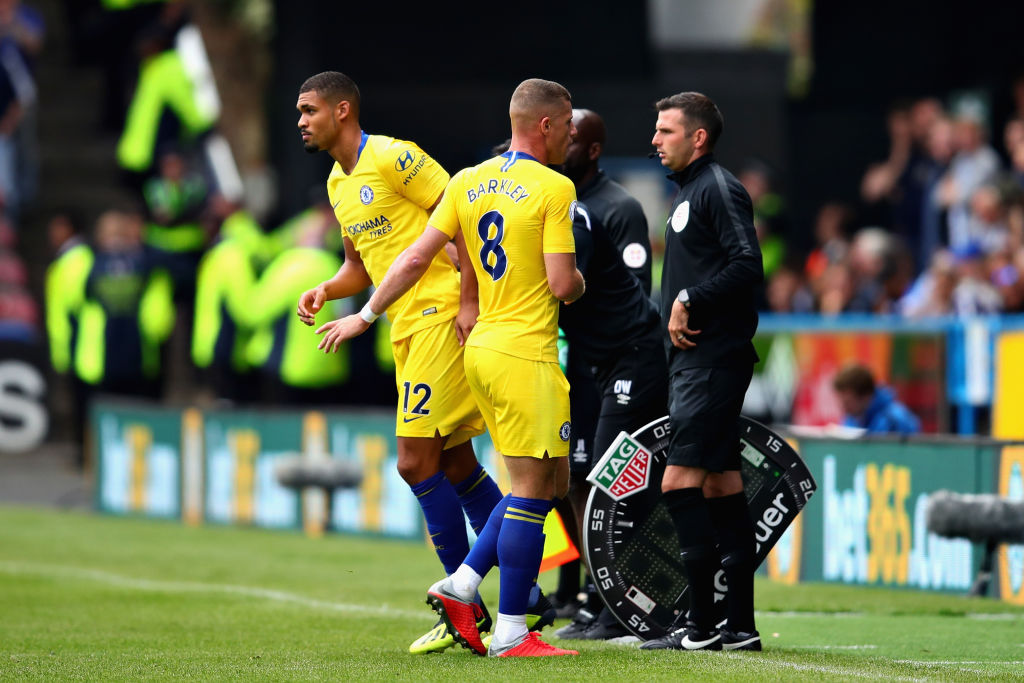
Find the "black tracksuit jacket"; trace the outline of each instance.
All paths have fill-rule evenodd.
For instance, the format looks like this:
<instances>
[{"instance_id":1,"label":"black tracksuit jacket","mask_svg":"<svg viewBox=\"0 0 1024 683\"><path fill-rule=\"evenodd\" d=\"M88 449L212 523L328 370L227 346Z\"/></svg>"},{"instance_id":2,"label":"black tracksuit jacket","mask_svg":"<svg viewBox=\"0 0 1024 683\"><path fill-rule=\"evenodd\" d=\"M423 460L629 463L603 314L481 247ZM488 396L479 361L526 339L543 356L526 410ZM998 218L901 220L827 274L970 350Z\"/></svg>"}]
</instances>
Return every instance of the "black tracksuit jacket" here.
<instances>
[{"instance_id":1,"label":"black tracksuit jacket","mask_svg":"<svg viewBox=\"0 0 1024 683\"><path fill-rule=\"evenodd\" d=\"M672 305L681 289L686 289L690 298L689 327L701 333L692 337L697 346L686 351L673 347L665 331L671 373L693 367L728 367L740 363L754 363L758 359L751 340L757 328L758 317L755 304L755 291L763 280L762 256L754 229L751 199L742 184L709 154L698 159L681 171L669 176L680 188L674 200L666 228L664 271L662 279L662 318L667 327Z\"/></svg>"}]
</instances>

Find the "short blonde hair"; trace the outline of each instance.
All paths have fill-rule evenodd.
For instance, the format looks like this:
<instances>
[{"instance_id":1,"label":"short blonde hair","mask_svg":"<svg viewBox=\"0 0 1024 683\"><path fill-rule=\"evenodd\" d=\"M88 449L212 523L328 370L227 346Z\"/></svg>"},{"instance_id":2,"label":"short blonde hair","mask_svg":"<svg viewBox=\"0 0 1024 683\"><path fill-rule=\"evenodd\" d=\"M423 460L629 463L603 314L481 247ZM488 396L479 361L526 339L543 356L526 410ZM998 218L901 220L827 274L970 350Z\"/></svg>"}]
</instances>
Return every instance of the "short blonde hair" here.
<instances>
[{"instance_id":1,"label":"short blonde hair","mask_svg":"<svg viewBox=\"0 0 1024 683\"><path fill-rule=\"evenodd\" d=\"M513 119L549 115L553 110L567 103L571 105L571 96L568 90L557 82L534 78L523 81L515 90L510 101L510 115Z\"/></svg>"}]
</instances>

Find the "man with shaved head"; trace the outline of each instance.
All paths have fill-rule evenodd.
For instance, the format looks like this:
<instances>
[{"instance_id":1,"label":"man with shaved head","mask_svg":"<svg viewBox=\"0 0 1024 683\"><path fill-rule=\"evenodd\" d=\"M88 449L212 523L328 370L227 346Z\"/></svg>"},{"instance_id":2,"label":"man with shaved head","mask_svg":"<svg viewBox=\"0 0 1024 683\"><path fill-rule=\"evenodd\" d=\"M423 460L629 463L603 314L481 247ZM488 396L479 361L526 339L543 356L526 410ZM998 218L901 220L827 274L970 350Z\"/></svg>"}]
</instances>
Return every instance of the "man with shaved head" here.
<instances>
[{"instance_id":1,"label":"man with shaved head","mask_svg":"<svg viewBox=\"0 0 1024 683\"><path fill-rule=\"evenodd\" d=\"M573 109L573 121L578 131L569 146L563 171L574 182L581 205L585 205L590 219L586 234L602 255L609 245L625 268L613 268L610 264L592 265L593 273L583 271L594 288L602 290L606 315L612 315L607 303L619 294L633 290L631 273L639 281L635 287L643 292L637 301L629 300L607 328L619 325L630 331L610 341L592 325L572 325L579 311L563 309L561 326L569 341L566 374L571 386L572 424L569 497L559 509L566 519L571 505L579 530L591 486L585 479L612 439L623 429L630 432L665 413L667 401L660 339L651 338L647 324L651 277L650 243L647 222L640 203L598 167L607 135L604 120L596 113L586 109ZM569 624L555 633L564 639L609 639L627 636L628 632L603 605L591 580L586 585L587 598ZM576 596L580 587L579 562L562 565L556 596L563 602ZM593 368L599 368L602 381L596 381Z\"/></svg>"},{"instance_id":2,"label":"man with shaved head","mask_svg":"<svg viewBox=\"0 0 1024 683\"><path fill-rule=\"evenodd\" d=\"M464 302L478 296L479 314L475 321L462 320L470 334L465 340L465 367L470 389L481 410L496 449L503 455L511 480L511 493L498 504L462 565L453 574L429 587L427 601L440 614L458 642L478 654L505 657L575 655L576 651L554 648L526 628L526 608L543 553L543 524L555 496L564 496L568 486L569 386L559 366L557 352L558 301L573 302L585 292L583 277L577 269L572 224L577 200L572 182L547 166L562 163L574 131L570 95L563 85L531 78L518 86L510 102L512 136L509 151L454 175L420 238L397 258L362 312L332 324L323 344L332 345L366 331L375 318L418 281L435 255L458 233L465 239L459 242ZM500 568L499 611L491 642L485 647L478 630L473 601L484 575L496 565Z\"/></svg>"}]
</instances>

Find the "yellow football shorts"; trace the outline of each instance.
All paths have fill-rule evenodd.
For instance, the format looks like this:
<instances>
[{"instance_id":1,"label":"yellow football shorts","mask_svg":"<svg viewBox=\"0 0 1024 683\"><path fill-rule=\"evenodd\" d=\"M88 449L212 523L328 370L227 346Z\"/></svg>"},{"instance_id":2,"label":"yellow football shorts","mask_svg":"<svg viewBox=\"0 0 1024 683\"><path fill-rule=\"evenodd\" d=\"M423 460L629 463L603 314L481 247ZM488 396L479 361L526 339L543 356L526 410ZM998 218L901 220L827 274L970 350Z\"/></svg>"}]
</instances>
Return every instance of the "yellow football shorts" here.
<instances>
[{"instance_id":1,"label":"yellow football shorts","mask_svg":"<svg viewBox=\"0 0 1024 683\"><path fill-rule=\"evenodd\" d=\"M542 458L546 452L550 457L567 457L569 452L570 420L569 385L558 363L527 360L486 348L467 346L465 350L466 377L482 413L497 451L505 456L526 456Z\"/></svg>"},{"instance_id":2,"label":"yellow football shorts","mask_svg":"<svg viewBox=\"0 0 1024 683\"><path fill-rule=\"evenodd\" d=\"M458 344L453 322L449 320L418 331L392 344L396 368L396 381L398 392L398 408L396 418L396 435L403 437L423 437L446 436L445 449L458 445L484 432L484 420L467 385L463 360L463 349Z\"/></svg>"}]
</instances>

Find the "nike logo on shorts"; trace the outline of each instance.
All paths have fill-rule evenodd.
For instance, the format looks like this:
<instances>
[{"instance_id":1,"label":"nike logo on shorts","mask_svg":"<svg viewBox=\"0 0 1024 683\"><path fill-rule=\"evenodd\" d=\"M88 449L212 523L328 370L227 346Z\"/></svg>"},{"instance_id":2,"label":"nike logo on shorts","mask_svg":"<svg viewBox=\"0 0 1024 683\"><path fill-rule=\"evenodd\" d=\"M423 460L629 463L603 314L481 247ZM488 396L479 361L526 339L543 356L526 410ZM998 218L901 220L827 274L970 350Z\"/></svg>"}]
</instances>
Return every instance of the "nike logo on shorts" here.
<instances>
[{"instance_id":1,"label":"nike logo on shorts","mask_svg":"<svg viewBox=\"0 0 1024 683\"><path fill-rule=\"evenodd\" d=\"M421 415L409 418L407 417L403 417L403 421L404 423L408 423L410 422L421 418L425 416L422 415Z\"/></svg>"}]
</instances>

